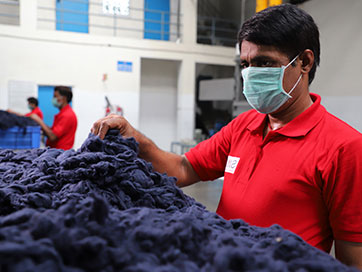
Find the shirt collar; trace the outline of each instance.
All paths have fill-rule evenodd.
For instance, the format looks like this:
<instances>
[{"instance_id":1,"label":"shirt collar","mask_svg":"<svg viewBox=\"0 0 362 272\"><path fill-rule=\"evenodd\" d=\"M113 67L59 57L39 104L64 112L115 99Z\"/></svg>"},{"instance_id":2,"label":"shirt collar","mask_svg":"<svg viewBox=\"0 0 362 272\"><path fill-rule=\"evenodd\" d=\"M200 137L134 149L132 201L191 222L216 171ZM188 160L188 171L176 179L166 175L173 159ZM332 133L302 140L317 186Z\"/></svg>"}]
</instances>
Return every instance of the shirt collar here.
<instances>
[{"instance_id":1,"label":"shirt collar","mask_svg":"<svg viewBox=\"0 0 362 272\"><path fill-rule=\"evenodd\" d=\"M288 137L296 137L305 136L311 129L315 127L325 114L326 110L320 103L322 98L318 95L310 92L310 94L313 104L307 109L283 127L279 129L275 132ZM262 114L258 113L257 117L246 127L253 133L262 133L263 130L266 123L267 114Z\"/></svg>"},{"instance_id":2,"label":"shirt collar","mask_svg":"<svg viewBox=\"0 0 362 272\"><path fill-rule=\"evenodd\" d=\"M65 111L67 111L70 107L70 105L68 104L61 109L59 111L56 115L58 115L64 112Z\"/></svg>"},{"instance_id":3,"label":"shirt collar","mask_svg":"<svg viewBox=\"0 0 362 272\"><path fill-rule=\"evenodd\" d=\"M69 107L70 109L70 105L68 104L62 108L61 111L64 111L68 109Z\"/></svg>"}]
</instances>

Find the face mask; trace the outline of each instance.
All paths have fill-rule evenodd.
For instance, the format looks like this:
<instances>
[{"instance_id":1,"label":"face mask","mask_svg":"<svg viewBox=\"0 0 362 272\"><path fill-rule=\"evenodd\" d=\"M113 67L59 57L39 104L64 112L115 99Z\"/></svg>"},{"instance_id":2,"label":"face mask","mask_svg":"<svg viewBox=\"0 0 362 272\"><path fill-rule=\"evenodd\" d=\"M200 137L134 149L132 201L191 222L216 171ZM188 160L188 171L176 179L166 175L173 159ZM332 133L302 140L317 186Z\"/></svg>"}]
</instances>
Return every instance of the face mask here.
<instances>
[{"instance_id":1,"label":"face mask","mask_svg":"<svg viewBox=\"0 0 362 272\"><path fill-rule=\"evenodd\" d=\"M294 62L299 55L297 55L292 61L285 66L279 67L249 67L242 70L243 84L243 92L249 104L259 112L267 114L275 111L281 107L288 99L293 98L290 94L298 84L301 79L302 73L295 84L289 92L290 93L285 92L283 88L283 78L285 69L292 63Z\"/></svg>"},{"instance_id":2,"label":"face mask","mask_svg":"<svg viewBox=\"0 0 362 272\"><path fill-rule=\"evenodd\" d=\"M34 108L28 104L28 109L32 111Z\"/></svg>"},{"instance_id":3,"label":"face mask","mask_svg":"<svg viewBox=\"0 0 362 272\"><path fill-rule=\"evenodd\" d=\"M61 105L60 104L57 100L56 97L53 97L52 99L52 103L54 107L59 108L60 108Z\"/></svg>"}]
</instances>

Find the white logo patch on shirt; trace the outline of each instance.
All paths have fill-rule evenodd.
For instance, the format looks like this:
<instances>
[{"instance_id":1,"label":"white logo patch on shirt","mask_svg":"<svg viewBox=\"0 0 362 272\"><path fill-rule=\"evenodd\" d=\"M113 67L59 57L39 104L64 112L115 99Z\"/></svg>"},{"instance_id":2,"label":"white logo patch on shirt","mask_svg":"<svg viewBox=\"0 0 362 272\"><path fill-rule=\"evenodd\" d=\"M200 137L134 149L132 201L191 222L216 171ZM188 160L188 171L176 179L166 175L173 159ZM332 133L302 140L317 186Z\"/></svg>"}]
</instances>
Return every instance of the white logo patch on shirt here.
<instances>
[{"instance_id":1,"label":"white logo patch on shirt","mask_svg":"<svg viewBox=\"0 0 362 272\"><path fill-rule=\"evenodd\" d=\"M227 165L226 163L225 172L227 172L233 174L234 174L236 168L240 159L241 158L230 156L228 156Z\"/></svg>"}]
</instances>

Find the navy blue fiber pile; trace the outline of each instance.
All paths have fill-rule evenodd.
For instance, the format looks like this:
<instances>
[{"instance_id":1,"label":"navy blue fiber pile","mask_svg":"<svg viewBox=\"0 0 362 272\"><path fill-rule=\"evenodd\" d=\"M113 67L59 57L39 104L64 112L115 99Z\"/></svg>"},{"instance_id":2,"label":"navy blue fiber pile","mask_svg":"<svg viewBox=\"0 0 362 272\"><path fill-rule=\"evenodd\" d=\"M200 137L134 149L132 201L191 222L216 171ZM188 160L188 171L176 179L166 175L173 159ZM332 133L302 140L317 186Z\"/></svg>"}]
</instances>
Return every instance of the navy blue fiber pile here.
<instances>
[{"instance_id":1,"label":"navy blue fiber pile","mask_svg":"<svg viewBox=\"0 0 362 272\"><path fill-rule=\"evenodd\" d=\"M137 157L138 147L134 139L125 139L118 135L110 134L103 141L91 134L79 150L36 149L14 153L10 150L0 150L0 271L168 271L337 271L354 271L326 254L308 245L297 236L275 225L269 228L261 228L250 226L241 220L226 221L214 213L208 211L193 199L185 195L175 185L175 179L152 171L152 165Z\"/></svg>"},{"instance_id":2,"label":"navy blue fiber pile","mask_svg":"<svg viewBox=\"0 0 362 272\"><path fill-rule=\"evenodd\" d=\"M32 126L38 126L38 124L33 120L28 117L20 116L18 116L12 113L10 113L6 111L0 110L0 129L6 130L15 126L21 127Z\"/></svg>"}]
</instances>

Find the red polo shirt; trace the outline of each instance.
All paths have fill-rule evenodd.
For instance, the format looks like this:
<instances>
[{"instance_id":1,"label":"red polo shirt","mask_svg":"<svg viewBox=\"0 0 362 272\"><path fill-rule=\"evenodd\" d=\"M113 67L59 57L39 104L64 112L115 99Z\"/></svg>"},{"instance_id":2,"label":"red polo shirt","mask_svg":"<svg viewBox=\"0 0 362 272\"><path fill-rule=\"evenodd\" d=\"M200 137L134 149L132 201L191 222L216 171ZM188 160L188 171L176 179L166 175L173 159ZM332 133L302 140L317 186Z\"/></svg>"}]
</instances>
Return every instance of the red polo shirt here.
<instances>
[{"instance_id":1,"label":"red polo shirt","mask_svg":"<svg viewBox=\"0 0 362 272\"><path fill-rule=\"evenodd\" d=\"M77 119L75 114L69 104L62 108L58 114L54 116L53 124L51 129L54 134L58 137L58 140L54 142L50 142L48 138L46 145L50 147L55 148L67 150L72 148L74 143L76 129L77 127Z\"/></svg>"},{"instance_id":2,"label":"red polo shirt","mask_svg":"<svg viewBox=\"0 0 362 272\"><path fill-rule=\"evenodd\" d=\"M32 111L24 115L27 117L28 117L32 114L36 114L37 115L43 120L43 114L39 107L35 107Z\"/></svg>"},{"instance_id":3,"label":"red polo shirt","mask_svg":"<svg viewBox=\"0 0 362 272\"><path fill-rule=\"evenodd\" d=\"M227 219L240 218L253 225L268 227L275 223L297 234L313 246L329 252L333 239L357 242L362 242L362 134L326 111L320 103L321 97L311 93L314 104L282 128L271 132L262 140L263 130L267 121L267 115L252 110L238 116L218 133L208 140L201 143L187 153L186 156L196 172L203 181L212 180L224 175L224 185L217 213Z\"/></svg>"}]
</instances>

